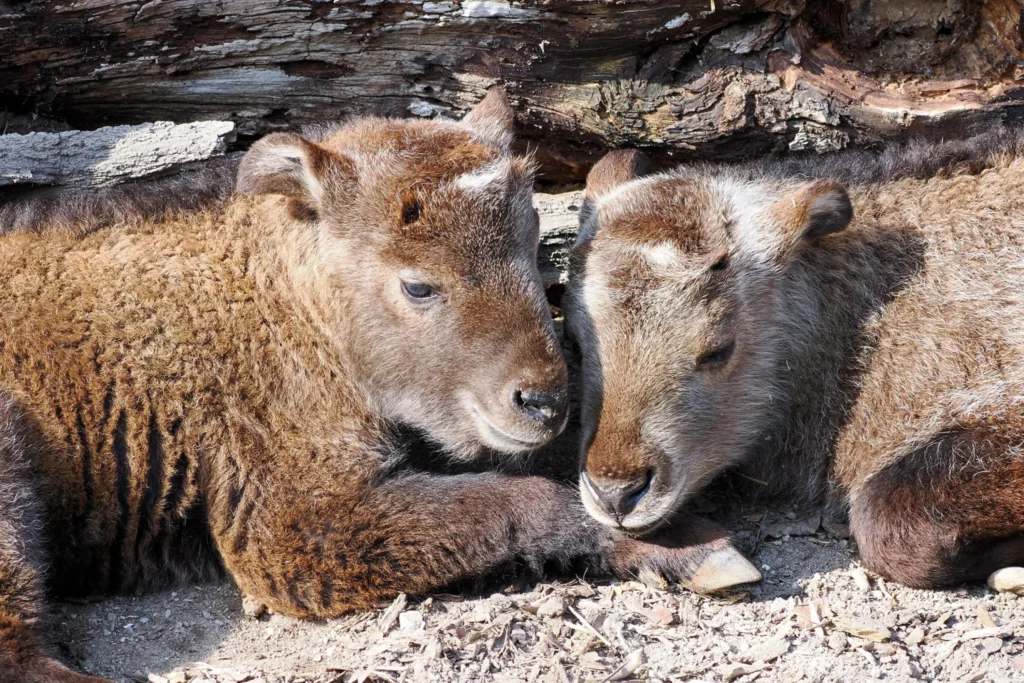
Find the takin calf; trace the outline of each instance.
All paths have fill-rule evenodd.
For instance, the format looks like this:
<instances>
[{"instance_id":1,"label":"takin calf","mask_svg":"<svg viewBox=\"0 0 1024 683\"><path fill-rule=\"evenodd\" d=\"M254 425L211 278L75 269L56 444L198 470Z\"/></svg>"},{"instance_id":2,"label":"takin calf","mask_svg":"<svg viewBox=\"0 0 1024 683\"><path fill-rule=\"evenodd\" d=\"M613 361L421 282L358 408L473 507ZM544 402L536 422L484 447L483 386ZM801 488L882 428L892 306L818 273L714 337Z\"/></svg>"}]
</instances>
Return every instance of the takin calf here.
<instances>
[{"instance_id":1,"label":"takin calf","mask_svg":"<svg viewBox=\"0 0 1024 683\"><path fill-rule=\"evenodd\" d=\"M402 592L418 593L519 568L540 572L545 565L627 575L650 570L713 589L720 566L745 566L718 529L699 522L650 542L634 540L591 521L574 490L544 478L496 473L437 473L409 466L410 429L462 463L494 450L519 454L546 443L564 428L568 380L536 264L538 218L532 207L533 166L510 151L512 112L501 92L494 92L461 122L362 120L309 137L274 133L255 144L237 168L237 194L200 208L192 197L125 194L120 206L81 204L97 215L122 219L110 227L88 230L34 224L48 210L6 210L0 245L0 571L0 681L25 683L97 681L68 671L49 657L39 628L46 590L65 596L87 596L215 577L225 568L243 591L285 615L328 618ZM162 218L130 217L133 207L156 214L167 207L192 207ZM75 213L59 202L48 207L60 222L75 221ZM221 195L207 186L194 197Z\"/></svg>"},{"instance_id":2,"label":"takin calf","mask_svg":"<svg viewBox=\"0 0 1024 683\"><path fill-rule=\"evenodd\" d=\"M642 535L659 525L722 470L740 465L770 493L795 492L806 500L824 498L848 515L865 564L881 575L913 587L935 587L979 578L1024 558L1024 133L1000 131L965 142L895 147L876 157L861 151L825 158L729 167L697 166L647 176L647 162L638 152L611 152L590 172L565 305L567 328L583 352L582 497L591 514L606 525Z\"/></svg>"}]
</instances>

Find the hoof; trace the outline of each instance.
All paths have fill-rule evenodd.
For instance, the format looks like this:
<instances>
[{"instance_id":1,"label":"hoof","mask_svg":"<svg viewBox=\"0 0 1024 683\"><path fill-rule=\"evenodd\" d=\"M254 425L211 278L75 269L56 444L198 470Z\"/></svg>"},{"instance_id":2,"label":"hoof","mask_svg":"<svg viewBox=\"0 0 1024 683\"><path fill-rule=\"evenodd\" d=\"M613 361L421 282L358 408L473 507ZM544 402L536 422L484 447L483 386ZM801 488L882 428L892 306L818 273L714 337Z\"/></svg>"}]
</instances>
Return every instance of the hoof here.
<instances>
[{"instance_id":1,"label":"hoof","mask_svg":"<svg viewBox=\"0 0 1024 683\"><path fill-rule=\"evenodd\" d=\"M1006 567L992 573L988 578L987 583L989 587L998 592L1009 592L1018 595L1024 595L1024 567Z\"/></svg>"},{"instance_id":2,"label":"hoof","mask_svg":"<svg viewBox=\"0 0 1024 683\"><path fill-rule=\"evenodd\" d=\"M760 582L763 578L761 572L735 548L728 546L716 550L709 554L690 578L682 583L684 587L695 592L703 594L713 594L739 585Z\"/></svg>"}]
</instances>

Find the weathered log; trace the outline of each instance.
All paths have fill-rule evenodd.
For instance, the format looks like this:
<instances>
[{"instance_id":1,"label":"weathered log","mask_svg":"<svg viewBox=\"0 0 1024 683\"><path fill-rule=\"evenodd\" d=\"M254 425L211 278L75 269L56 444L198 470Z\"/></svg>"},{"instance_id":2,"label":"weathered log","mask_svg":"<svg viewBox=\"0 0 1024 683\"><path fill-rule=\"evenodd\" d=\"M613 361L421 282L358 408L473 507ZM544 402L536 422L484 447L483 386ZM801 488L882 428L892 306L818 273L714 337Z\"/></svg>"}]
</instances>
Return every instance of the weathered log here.
<instances>
[{"instance_id":1,"label":"weathered log","mask_svg":"<svg viewBox=\"0 0 1024 683\"><path fill-rule=\"evenodd\" d=\"M221 120L176 125L168 122L147 123L135 126L104 127L94 131L77 131L0 135L0 187L15 185L45 185L79 187L106 186L126 181L175 172L193 163L224 154L228 143L234 140L234 123Z\"/></svg>"},{"instance_id":2,"label":"weathered log","mask_svg":"<svg viewBox=\"0 0 1024 683\"><path fill-rule=\"evenodd\" d=\"M244 135L353 114L457 116L495 82L505 82L518 106L521 127L532 137L547 178L577 181L603 148L626 145L658 148L680 157L731 158L775 150L827 150L921 132L959 136L997 120L1024 115L1024 43L1021 36L1022 0L809 0L529 0L512 4L496 0L342 0L331 3L308 0L103 0L0 2L0 94L9 110L61 117L76 127L154 120L232 119Z\"/></svg>"},{"instance_id":3,"label":"weathered log","mask_svg":"<svg viewBox=\"0 0 1024 683\"><path fill-rule=\"evenodd\" d=\"M552 194L534 193L534 205L538 212L540 220L540 247L538 255L538 265L544 282L547 287L566 282L569 252L578 231L579 209L582 203L583 191L575 191Z\"/></svg>"}]
</instances>

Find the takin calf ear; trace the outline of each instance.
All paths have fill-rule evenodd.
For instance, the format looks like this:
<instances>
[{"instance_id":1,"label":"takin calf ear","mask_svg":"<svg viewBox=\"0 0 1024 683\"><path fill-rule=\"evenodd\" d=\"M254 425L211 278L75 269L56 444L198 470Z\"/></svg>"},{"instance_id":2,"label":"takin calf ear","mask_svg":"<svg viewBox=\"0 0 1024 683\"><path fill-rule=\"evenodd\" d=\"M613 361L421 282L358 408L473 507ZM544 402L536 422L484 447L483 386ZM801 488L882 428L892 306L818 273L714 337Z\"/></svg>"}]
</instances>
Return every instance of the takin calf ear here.
<instances>
[{"instance_id":1,"label":"takin calf ear","mask_svg":"<svg viewBox=\"0 0 1024 683\"><path fill-rule=\"evenodd\" d=\"M773 260L785 259L803 246L811 243L826 235L844 230L853 219L853 207L845 188L834 180L815 180L804 185L767 208L770 230L775 234L758 247L767 249Z\"/></svg>"},{"instance_id":2,"label":"takin calf ear","mask_svg":"<svg viewBox=\"0 0 1024 683\"><path fill-rule=\"evenodd\" d=\"M591 170L587 176L584 200L580 212L580 227L576 243L580 244L593 238L597 230L597 199L625 183L648 174L652 171L650 159L638 150L616 150L605 155Z\"/></svg>"},{"instance_id":3,"label":"takin calf ear","mask_svg":"<svg viewBox=\"0 0 1024 683\"><path fill-rule=\"evenodd\" d=\"M274 194L285 196L292 200L290 206L294 217L309 217L310 212L317 215L328 197L340 197L338 190L355 182L355 166L350 160L333 152L294 133L273 133L256 142L243 157L236 177L236 189L238 193L255 195Z\"/></svg>"},{"instance_id":4,"label":"takin calf ear","mask_svg":"<svg viewBox=\"0 0 1024 683\"><path fill-rule=\"evenodd\" d=\"M472 129L477 136L490 144L503 149L509 149L514 139L513 127L514 123L514 112L507 98L504 88L500 86L495 86L490 89L484 99L479 103L462 119L462 123Z\"/></svg>"},{"instance_id":5,"label":"takin calf ear","mask_svg":"<svg viewBox=\"0 0 1024 683\"><path fill-rule=\"evenodd\" d=\"M605 155L589 172L586 181L586 196L595 199L609 192L617 186L648 174L651 170L651 163L648 157L638 150L616 150Z\"/></svg>"}]
</instances>

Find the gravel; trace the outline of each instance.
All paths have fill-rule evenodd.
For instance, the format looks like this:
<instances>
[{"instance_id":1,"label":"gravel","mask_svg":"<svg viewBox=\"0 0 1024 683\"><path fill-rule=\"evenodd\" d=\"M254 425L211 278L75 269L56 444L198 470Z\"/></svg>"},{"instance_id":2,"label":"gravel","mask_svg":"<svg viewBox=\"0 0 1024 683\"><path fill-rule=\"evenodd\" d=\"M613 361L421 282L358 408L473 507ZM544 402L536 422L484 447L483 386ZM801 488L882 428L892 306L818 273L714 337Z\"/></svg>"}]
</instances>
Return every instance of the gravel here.
<instances>
[{"instance_id":1,"label":"gravel","mask_svg":"<svg viewBox=\"0 0 1024 683\"><path fill-rule=\"evenodd\" d=\"M766 576L762 584L715 598L674 590L664 591L633 581L550 580L541 583L498 587L492 595L402 596L392 604L325 622L301 621L255 610L230 583L184 587L175 592L119 597L88 605L59 604L53 634L66 663L115 680L160 683L338 683L352 681L537 681L557 683L624 680L773 682L822 681L1024 681L1024 599L1011 593L997 593L980 583L939 591L912 590L882 579L861 568L845 526L816 512L756 504L727 491L709 494L697 507L701 513L726 523Z\"/></svg>"}]
</instances>

